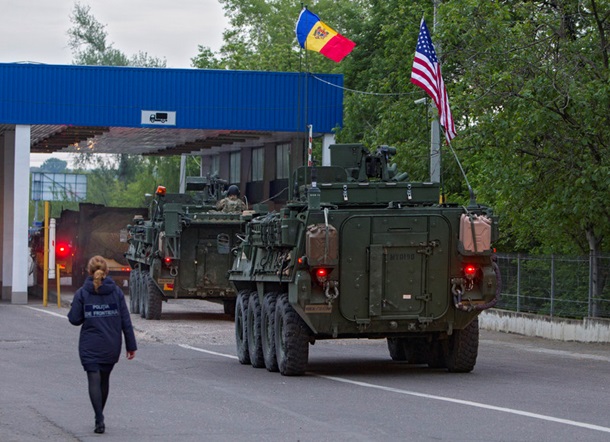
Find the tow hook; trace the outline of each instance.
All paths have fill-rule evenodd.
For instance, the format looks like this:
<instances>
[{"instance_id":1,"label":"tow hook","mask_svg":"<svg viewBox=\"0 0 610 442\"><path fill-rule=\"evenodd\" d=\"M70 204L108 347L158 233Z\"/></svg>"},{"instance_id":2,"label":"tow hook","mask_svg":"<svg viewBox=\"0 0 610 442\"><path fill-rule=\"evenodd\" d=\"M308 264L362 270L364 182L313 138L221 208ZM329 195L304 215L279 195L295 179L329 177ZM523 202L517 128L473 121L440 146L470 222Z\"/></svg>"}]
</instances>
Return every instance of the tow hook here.
<instances>
[{"instance_id":1,"label":"tow hook","mask_svg":"<svg viewBox=\"0 0 610 442\"><path fill-rule=\"evenodd\" d=\"M338 283L339 285L338 281L326 281L324 285L324 293L326 298L329 305L339 296Z\"/></svg>"}]
</instances>

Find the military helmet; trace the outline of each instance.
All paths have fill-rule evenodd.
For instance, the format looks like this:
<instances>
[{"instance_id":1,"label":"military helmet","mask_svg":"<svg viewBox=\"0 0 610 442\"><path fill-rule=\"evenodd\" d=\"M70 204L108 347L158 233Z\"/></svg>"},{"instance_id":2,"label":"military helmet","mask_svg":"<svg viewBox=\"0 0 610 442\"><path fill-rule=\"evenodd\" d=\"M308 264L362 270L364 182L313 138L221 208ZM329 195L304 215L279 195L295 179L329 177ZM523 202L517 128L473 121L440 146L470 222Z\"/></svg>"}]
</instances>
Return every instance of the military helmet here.
<instances>
[{"instance_id":1,"label":"military helmet","mask_svg":"<svg viewBox=\"0 0 610 442\"><path fill-rule=\"evenodd\" d=\"M231 196L233 195L238 196L240 195L240 191L237 185L230 185L227 191L227 196Z\"/></svg>"}]
</instances>

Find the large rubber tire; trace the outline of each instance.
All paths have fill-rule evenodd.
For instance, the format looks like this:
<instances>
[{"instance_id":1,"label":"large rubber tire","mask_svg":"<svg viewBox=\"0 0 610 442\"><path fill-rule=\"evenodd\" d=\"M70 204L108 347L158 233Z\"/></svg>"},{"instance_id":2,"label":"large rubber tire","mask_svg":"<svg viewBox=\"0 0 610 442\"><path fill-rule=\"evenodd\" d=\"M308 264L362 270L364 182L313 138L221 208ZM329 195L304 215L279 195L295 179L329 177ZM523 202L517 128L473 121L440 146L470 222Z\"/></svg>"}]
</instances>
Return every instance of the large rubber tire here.
<instances>
[{"instance_id":1,"label":"large rubber tire","mask_svg":"<svg viewBox=\"0 0 610 442\"><path fill-rule=\"evenodd\" d=\"M247 316L248 351L251 365L255 368L262 368L265 366L264 362L261 338L261 307L258 292L252 292L249 297Z\"/></svg>"},{"instance_id":2,"label":"large rubber tire","mask_svg":"<svg viewBox=\"0 0 610 442\"><path fill-rule=\"evenodd\" d=\"M144 278L146 283L145 290L147 293L146 320L159 320L161 319L163 296L162 298L162 294L149 273L146 273Z\"/></svg>"},{"instance_id":3,"label":"large rubber tire","mask_svg":"<svg viewBox=\"0 0 610 442\"><path fill-rule=\"evenodd\" d=\"M140 310L140 316L145 319L147 315L148 299L148 294L146 277L148 273L147 269L145 270L141 269L138 280L138 288L139 286L138 294Z\"/></svg>"},{"instance_id":4,"label":"large rubber tire","mask_svg":"<svg viewBox=\"0 0 610 442\"><path fill-rule=\"evenodd\" d=\"M287 294L281 294L277 300L275 314L275 334L276 356L279 370L282 375L291 376L302 375L306 370L308 358L310 333L308 327L289 303Z\"/></svg>"},{"instance_id":5,"label":"large rubber tire","mask_svg":"<svg viewBox=\"0 0 610 442\"><path fill-rule=\"evenodd\" d=\"M405 338L397 338L387 337L387 344L391 359L395 361L403 362L407 360L407 357L405 345Z\"/></svg>"},{"instance_id":6,"label":"large rubber tire","mask_svg":"<svg viewBox=\"0 0 610 442\"><path fill-rule=\"evenodd\" d=\"M130 312L133 314L139 314L140 310L139 299L139 269L135 268L130 272L129 288L130 306Z\"/></svg>"},{"instance_id":7,"label":"large rubber tire","mask_svg":"<svg viewBox=\"0 0 610 442\"><path fill-rule=\"evenodd\" d=\"M247 326L247 315L249 296L249 292L245 291L238 292L236 302L235 327L235 335L237 356L240 363L243 364L250 364L250 359L248 347Z\"/></svg>"},{"instance_id":8,"label":"large rubber tire","mask_svg":"<svg viewBox=\"0 0 610 442\"><path fill-rule=\"evenodd\" d=\"M226 314L233 318L235 317L236 304L236 300L234 299L230 299L232 300L223 300L223 306L224 314Z\"/></svg>"},{"instance_id":9,"label":"large rubber tire","mask_svg":"<svg viewBox=\"0 0 610 442\"><path fill-rule=\"evenodd\" d=\"M449 372L463 373L472 371L476 363L478 353L479 335L479 331L478 318L475 318L467 327L461 330L455 330L448 340L445 358L446 366Z\"/></svg>"},{"instance_id":10,"label":"large rubber tire","mask_svg":"<svg viewBox=\"0 0 610 442\"><path fill-rule=\"evenodd\" d=\"M261 311L261 332L263 357L266 369L271 372L275 372L279 371L276 355L275 338L275 314L277 295L276 293L268 293L264 295L263 305Z\"/></svg>"}]
</instances>

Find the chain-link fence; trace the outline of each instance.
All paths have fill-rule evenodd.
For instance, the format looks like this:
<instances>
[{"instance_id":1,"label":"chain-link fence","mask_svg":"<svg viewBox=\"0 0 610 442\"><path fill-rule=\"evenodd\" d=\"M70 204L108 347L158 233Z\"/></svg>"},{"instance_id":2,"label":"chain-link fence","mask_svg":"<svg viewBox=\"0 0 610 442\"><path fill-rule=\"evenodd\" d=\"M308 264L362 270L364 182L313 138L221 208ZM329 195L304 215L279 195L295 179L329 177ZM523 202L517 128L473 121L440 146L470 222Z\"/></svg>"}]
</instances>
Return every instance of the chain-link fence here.
<instances>
[{"instance_id":1,"label":"chain-link fence","mask_svg":"<svg viewBox=\"0 0 610 442\"><path fill-rule=\"evenodd\" d=\"M501 300L496 306L503 309L568 318L610 318L610 284L606 284L610 273L610 255L586 256L533 256L518 254L498 254L497 259L502 278Z\"/></svg>"}]
</instances>

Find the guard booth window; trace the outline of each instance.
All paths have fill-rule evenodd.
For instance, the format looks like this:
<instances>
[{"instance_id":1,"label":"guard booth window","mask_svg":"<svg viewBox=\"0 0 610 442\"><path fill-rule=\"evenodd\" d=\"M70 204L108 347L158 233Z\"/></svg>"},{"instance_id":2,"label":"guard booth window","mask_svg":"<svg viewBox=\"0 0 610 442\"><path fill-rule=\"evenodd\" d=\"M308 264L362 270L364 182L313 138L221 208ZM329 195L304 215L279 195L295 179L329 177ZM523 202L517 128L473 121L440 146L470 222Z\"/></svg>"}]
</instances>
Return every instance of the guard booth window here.
<instances>
[{"instance_id":1,"label":"guard booth window","mask_svg":"<svg viewBox=\"0 0 610 442\"><path fill-rule=\"evenodd\" d=\"M211 157L210 167L210 171L211 175L219 175L220 173L220 157L219 155L215 155Z\"/></svg>"},{"instance_id":2,"label":"guard booth window","mask_svg":"<svg viewBox=\"0 0 610 442\"><path fill-rule=\"evenodd\" d=\"M232 152L230 155L230 168L229 179L230 183L236 183L234 184L240 183L241 179L240 173L241 167L241 152Z\"/></svg>"},{"instance_id":3,"label":"guard booth window","mask_svg":"<svg viewBox=\"0 0 610 442\"><path fill-rule=\"evenodd\" d=\"M264 148L257 148L252 150L252 162L251 177L251 181L255 182L258 181L263 181L264 167Z\"/></svg>"},{"instance_id":4,"label":"guard booth window","mask_svg":"<svg viewBox=\"0 0 610 442\"><path fill-rule=\"evenodd\" d=\"M290 143L286 143L284 144L280 144L276 146L276 179L288 179L290 172Z\"/></svg>"}]
</instances>

